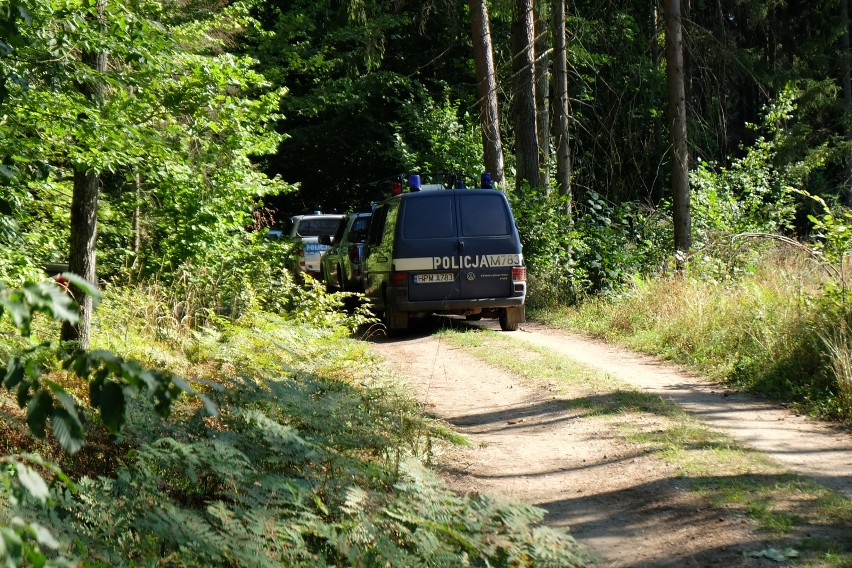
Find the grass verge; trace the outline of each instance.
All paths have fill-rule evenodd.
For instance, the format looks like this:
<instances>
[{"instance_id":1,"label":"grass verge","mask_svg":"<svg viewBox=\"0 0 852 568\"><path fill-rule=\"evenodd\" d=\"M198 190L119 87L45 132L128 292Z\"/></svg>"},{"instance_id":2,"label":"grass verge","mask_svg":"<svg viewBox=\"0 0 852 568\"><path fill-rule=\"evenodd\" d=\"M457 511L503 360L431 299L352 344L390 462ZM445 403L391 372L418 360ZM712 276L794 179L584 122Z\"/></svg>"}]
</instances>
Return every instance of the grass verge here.
<instances>
[{"instance_id":1,"label":"grass verge","mask_svg":"<svg viewBox=\"0 0 852 568\"><path fill-rule=\"evenodd\" d=\"M852 424L852 359L848 355L852 328L848 325L849 303L834 290L811 260L773 248L763 255L753 271L730 278L715 278L696 265L692 268L696 273L645 280L636 278L628 291L617 296L591 298L576 306L530 312L529 316L552 325L597 336L687 365L704 375L729 382L739 389L759 393L774 400L795 404L803 413Z\"/></svg>"}]
</instances>

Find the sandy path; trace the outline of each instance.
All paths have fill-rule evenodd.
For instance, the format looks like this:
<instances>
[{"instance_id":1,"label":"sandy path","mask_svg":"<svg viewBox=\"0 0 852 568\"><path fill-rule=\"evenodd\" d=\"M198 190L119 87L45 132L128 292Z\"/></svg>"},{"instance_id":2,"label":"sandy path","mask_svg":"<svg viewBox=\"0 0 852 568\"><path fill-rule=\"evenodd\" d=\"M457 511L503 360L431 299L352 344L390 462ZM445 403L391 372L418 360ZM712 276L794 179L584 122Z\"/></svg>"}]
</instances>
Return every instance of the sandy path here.
<instances>
[{"instance_id":1,"label":"sandy path","mask_svg":"<svg viewBox=\"0 0 852 568\"><path fill-rule=\"evenodd\" d=\"M371 345L405 379L431 414L447 421L472 441L472 448L454 448L438 458L450 483L460 491L500 492L546 508L548 524L569 527L573 535L601 558L600 565L614 567L771 566L770 560L745 557L742 553L770 548L774 544L760 535L752 521L736 513L712 508L688 490L690 479L679 478L672 465L623 440L615 430L618 425L589 420L566 408L564 400L573 395L542 385L531 385L510 374L486 365L429 334L414 335L395 341L377 341ZM655 362L629 359L628 354L600 344L527 324L526 331L506 335L561 351L567 342L572 352L618 376L657 375ZM697 379L677 374L669 368L659 387L678 402L697 405L695 410L733 422L718 404L740 403L740 395L723 397L710 387L691 387ZM653 417L619 417L649 431L657 428ZM826 480L848 481L848 474L823 475ZM717 410L711 411L700 401L704 398L717 403ZM787 433L801 433L783 423ZM756 411L763 417L769 409Z\"/></svg>"},{"instance_id":2,"label":"sandy path","mask_svg":"<svg viewBox=\"0 0 852 568\"><path fill-rule=\"evenodd\" d=\"M583 364L603 371L635 387L671 400L712 428L722 432L746 446L769 455L791 470L807 476L852 498L852 433L797 415L776 404L711 384L705 379L688 374L673 365L578 335L551 329L537 323L527 323L513 338L561 353ZM498 328L491 323L483 322L482 327Z\"/></svg>"}]
</instances>

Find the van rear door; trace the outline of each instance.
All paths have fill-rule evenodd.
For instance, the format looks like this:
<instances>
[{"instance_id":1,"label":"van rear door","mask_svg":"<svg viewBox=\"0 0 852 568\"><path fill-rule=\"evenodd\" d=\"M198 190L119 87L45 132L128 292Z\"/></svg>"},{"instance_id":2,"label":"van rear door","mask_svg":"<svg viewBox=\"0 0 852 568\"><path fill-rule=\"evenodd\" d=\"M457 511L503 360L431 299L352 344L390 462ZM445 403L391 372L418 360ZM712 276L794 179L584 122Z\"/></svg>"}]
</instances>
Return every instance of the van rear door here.
<instances>
[{"instance_id":1,"label":"van rear door","mask_svg":"<svg viewBox=\"0 0 852 568\"><path fill-rule=\"evenodd\" d=\"M459 270L458 279L459 299L499 298L512 296L512 267L521 265L521 252L518 238L505 196L499 192L472 192L456 191L456 205L458 213L458 232Z\"/></svg>"},{"instance_id":2,"label":"van rear door","mask_svg":"<svg viewBox=\"0 0 852 568\"><path fill-rule=\"evenodd\" d=\"M394 269L410 273L408 296L408 301L437 301L458 298L457 231L457 217L455 201L455 191L430 191L414 194L408 194L401 204L399 229Z\"/></svg>"}]
</instances>

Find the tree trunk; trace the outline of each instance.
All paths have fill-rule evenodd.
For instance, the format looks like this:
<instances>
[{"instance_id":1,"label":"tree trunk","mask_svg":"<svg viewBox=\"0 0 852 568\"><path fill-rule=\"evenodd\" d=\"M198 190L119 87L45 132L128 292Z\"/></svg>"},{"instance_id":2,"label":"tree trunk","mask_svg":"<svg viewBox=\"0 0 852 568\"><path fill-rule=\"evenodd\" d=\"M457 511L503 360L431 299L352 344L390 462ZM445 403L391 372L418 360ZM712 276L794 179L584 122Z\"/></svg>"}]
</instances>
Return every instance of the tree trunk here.
<instances>
[{"instance_id":1,"label":"tree trunk","mask_svg":"<svg viewBox=\"0 0 852 568\"><path fill-rule=\"evenodd\" d=\"M841 0L840 4L841 12L841 24L843 28L841 39L842 43L843 85L844 103L846 114L846 134L847 142L852 146L852 74L850 58L849 6L847 0ZM852 206L852 151L848 151L846 159L846 177L844 185L844 202L846 206Z\"/></svg>"},{"instance_id":2,"label":"tree trunk","mask_svg":"<svg viewBox=\"0 0 852 568\"><path fill-rule=\"evenodd\" d=\"M139 257L141 253L141 246L142 242L141 233L141 209L142 187L142 181L141 174L137 173L135 176L135 203L132 220L133 238L132 246L134 258L132 266L135 268L139 265Z\"/></svg>"},{"instance_id":3,"label":"tree trunk","mask_svg":"<svg viewBox=\"0 0 852 568\"><path fill-rule=\"evenodd\" d=\"M491 174L495 187L503 188L505 184L502 141L500 133L496 76L494 68L493 51L491 39L489 18L485 0L468 0L472 16L472 35L477 86L477 92L480 104L480 118L483 140L484 163L486 171Z\"/></svg>"},{"instance_id":4,"label":"tree trunk","mask_svg":"<svg viewBox=\"0 0 852 568\"><path fill-rule=\"evenodd\" d=\"M70 214L69 271L82 277L92 284L96 285L96 246L98 199L100 176L84 165L77 165L73 179L73 190ZM63 324L61 335L62 341L78 341L80 348L89 349L91 333L91 319L93 308L92 298L73 286L71 290L79 306L80 312L80 321L74 325L67 323ZM79 89L92 105L93 110L103 102L106 88L102 82L95 83L80 83ZM107 55L104 51L97 53L85 53L82 57L83 61L99 73L105 73L107 69ZM98 19L103 24L106 0L99 0L97 5Z\"/></svg>"},{"instance_id":5,"label":"tree trunk","mask_svg":"<svg viewBox=\"0 0 852 568\"><path fill-rule=\"evenodd\" d=\"M516 165L516 190L523 188L523 182L527 182L532 187L537 187L539 182L539 168L535 92L534 49L533 0L514 0L511 33L513 84L513 107Z\"/></svg>"},{"instance_id":6,"label":"tree trunk","mask_svg":"<svg viewBox=\"0 0 852 568\"><path fill-rule=\"evenodd\" d=\"M553 73L554 97L553 107L554 111L556 156L556 185L560 194L566 196L566 212L570 213L573 207L574 196L572 195L571 178L572 167L569 142L570 114L570 105L568 95L567 53L566 31L565 26L566 11L565 0L552 0L552 18L554 57Z\"/></svg>"},{"instance_id":7,"label":"tree trunk","mask_svg":"<svg viewBox=\"0 0 852 568\"><path fill-rule=\"evenodd\" d=\"M688 177L688 157L685 90L684 86L682 28L679 0L664 0L664 6L666 29L666 43L668 110L670 133L672 148L672 157L671 161L674 235L676 253L687 253L691 246L691 229L689 184ZM677 256L682 259L682 254Z\"/></svg>"},{"instance_id":8,"label":"tree trunk","mask_svg":"<svg viewBox=\"0 0 852 568\"><path fill-rule=\"evenodd\" d=\"M534 46L536 58L535 63L535 97L537 112L537 140L539 151L539 185L549 190L550 182L550 127L551 123L550 108L550 54L551 44L548 21L546 17L546 0L537 0L537 13L535 17L535 39Z\"/></svg>"}]
</instances>

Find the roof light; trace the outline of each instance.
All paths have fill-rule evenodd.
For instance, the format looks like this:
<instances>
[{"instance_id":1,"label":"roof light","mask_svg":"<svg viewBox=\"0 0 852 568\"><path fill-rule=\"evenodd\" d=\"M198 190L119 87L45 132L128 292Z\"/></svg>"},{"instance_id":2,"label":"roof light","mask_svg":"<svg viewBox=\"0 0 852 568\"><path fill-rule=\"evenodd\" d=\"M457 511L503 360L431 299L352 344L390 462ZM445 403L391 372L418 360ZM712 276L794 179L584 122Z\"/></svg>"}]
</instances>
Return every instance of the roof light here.
<instances>
[{"instance_id":1,"label":"roof light","mask_svg":"<svg viewBox=\"0 0 852 568\"><path fill-rule=\"evenodd\" d=\"M421 183L420 176L416 174L412 174L409 178L409 185L411 191L420 191L421 187Z\"/></svg>"},{"instance_id":2,"label":"roof light","mask_svg":"<svg viewBox=\"0 0 852 568\"><path fill-rule=\"evenodd\" d=\"M493 184L490 172L484 172L481 176L480 184L482 188L489 189L493 189Z\"/></svg>"},{"instance_id":3,"label":"roof light","mask_svg":"<svg viewBox=\"0 0 852 568\"><path fill-rule=\"evenodd\" d=\"M396 195L400 195L402 192L402 183L399 181L395 181L392 183L391 190L391 195L396 196Z\"/></svg>"}]
</instances>

